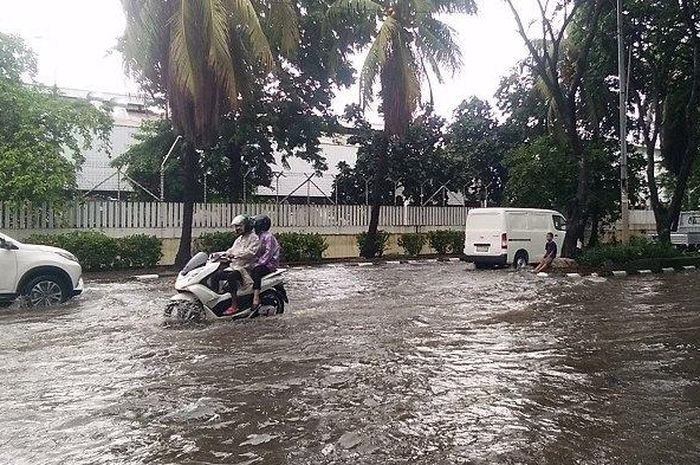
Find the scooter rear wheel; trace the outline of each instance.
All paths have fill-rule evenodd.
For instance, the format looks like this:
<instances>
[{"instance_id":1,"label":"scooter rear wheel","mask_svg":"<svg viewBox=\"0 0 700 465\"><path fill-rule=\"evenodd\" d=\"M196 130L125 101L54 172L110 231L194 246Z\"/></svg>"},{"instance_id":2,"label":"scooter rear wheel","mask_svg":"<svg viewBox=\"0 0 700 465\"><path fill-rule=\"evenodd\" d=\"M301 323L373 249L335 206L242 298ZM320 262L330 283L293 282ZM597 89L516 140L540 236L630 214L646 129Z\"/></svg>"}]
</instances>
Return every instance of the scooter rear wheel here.
<instances>
[{"instance_id":1,"label":"scooter rear wheel","mask_svg":"<svg viewBox=\"0 0 700 465\"><path fill-rule=\"evenodd\" d=\"M284 300L280 294L274 289L270 289L261 294L261 302L263 307L274 308L274 311L270 314L282 314L284 311L284 307L285 305Z\"/></svg>"}]
</instances>

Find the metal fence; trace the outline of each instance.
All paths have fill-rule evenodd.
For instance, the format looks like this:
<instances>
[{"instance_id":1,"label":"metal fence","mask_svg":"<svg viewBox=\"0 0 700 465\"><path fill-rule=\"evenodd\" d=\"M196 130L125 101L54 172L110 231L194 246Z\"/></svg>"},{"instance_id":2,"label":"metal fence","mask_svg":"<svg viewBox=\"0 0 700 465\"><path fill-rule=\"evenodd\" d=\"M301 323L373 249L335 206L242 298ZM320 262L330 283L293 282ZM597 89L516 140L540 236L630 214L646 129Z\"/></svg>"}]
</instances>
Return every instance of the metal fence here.
<instances>
[{"instance_id":1,"label":"metal fence","mask_svg":"<svg viewBox=\"0 0 700 465\"><path fill-rule=\"evenodd\" d=\"M18 206L0 202L0 230L78 230L82 229L119 230L181 229L183 219L183 204L162 202L111 202L92 201L83 203L65 205L59 208L45 205L28 205ZM271 217L276 228L294 229L313 228L360 228L367 227L370 215L370 207L362 205L303 205L281 204L194 204L193 229L215 229L228 228L233 218L244 212L253 215L265 213ZM431 206L422 207L383 206L380 211L380 227L464 227L468 208L456 206L439 207Z\"/></svg>"}]
</instances>

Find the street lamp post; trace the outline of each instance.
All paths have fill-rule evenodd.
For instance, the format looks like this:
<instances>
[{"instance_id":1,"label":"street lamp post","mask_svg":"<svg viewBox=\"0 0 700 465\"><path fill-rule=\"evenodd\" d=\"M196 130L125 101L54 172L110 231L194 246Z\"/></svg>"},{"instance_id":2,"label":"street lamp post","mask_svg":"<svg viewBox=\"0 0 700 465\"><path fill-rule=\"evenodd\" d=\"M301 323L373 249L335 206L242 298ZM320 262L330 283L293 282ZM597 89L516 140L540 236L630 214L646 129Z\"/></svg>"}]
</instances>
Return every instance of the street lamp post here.
<instances>
[{"instance_id":1,"label":"street lamp post","mask_svg":"<svg viewBox=\"0 0 700 465\"><path fill-rule=\"evenodd\" d=\"M618 44L618 73L620 90L619 103L620 137L621 163L621 180L620 184L621 192L621 205L622 239L623 243L627 243L629 239L629 209L628 190L627 155L626 139L627 137L627 116L626 112L627 94L627 84L625 68L625 59L623 35L622 23L623 19L622 10L622 0L617 0L617 22Z\"/></svg>"},{"instance_id":2,"label":"street lamp post","mask_svg":"<svg viewBox=\"0 0 700 465\"><path fill-rule=\"evenodd\" d=\"M252 166L246 172L243 177L242 181L243 187L243 204L246 205L247 203L247 187L246 182L247 178L249 175L253 170Z\"/></svg>"},{"instance_id":3,"label":"street lamp post","mask_svg":"<svg viewBox=\"0 0 700 465\"><path fill-rule=\"evenodd\" d=\"M165 157L164 157L160 166L160 201L163 202L164 200L164 185L165 169L165 165L172 153L176 145L182 137L181 135L178 135L173 143L170 148Z\"/></svg>"}]
</instances>

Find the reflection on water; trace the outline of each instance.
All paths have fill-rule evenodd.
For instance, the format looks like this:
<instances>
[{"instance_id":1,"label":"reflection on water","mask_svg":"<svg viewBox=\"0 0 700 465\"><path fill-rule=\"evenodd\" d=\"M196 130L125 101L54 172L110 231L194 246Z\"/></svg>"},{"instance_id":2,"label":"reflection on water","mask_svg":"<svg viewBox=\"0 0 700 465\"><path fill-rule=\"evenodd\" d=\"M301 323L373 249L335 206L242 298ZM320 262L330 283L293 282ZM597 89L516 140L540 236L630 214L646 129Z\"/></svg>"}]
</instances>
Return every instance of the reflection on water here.
<instances>
[{"instance_id":1,"label":"reflection on water","mask_svg":"<svg viewBox=\"0 0 700 465\"><path fill-rule=\"evenodd\" d=\"M60 308L43 312L12 308L0 313L0 463L15 464L177 464L325 464L338 463L485 464L489 463L558 464L694 464L700 462L700 326L699 307L700 275L693 274L620 280L546 279L506 271L466 272L462 264L423 264L364 268L333 266L290 271L288 290L293 303L283 316L236 323L165 327L161 314L172 287L168 279L153 283L90 283L83 297Z\"/></svg>"}]
</instances>

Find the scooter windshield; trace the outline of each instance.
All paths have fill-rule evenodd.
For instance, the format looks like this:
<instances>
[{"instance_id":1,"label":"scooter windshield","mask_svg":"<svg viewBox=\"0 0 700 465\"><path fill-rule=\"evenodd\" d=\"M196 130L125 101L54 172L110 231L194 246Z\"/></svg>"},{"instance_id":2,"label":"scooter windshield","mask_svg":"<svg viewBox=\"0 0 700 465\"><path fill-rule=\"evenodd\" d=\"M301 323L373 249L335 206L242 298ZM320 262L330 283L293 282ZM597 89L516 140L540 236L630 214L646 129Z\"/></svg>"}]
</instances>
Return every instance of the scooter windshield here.
<instances>
[{"instance_id":1,"label":"scooter windshield","mask_svg":"<svg viewBox=\"0 0 700 465\"><path fill-rule=\"evenodd\" d=\"M208 255L204 252L199 252L193 256L181 271L180 274L184 275L197 268L202 266L206 264L208 259Z\"/></svg>"}]
</instances>

